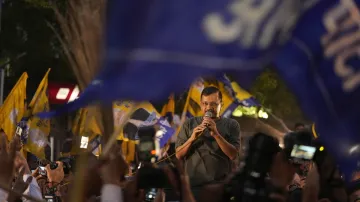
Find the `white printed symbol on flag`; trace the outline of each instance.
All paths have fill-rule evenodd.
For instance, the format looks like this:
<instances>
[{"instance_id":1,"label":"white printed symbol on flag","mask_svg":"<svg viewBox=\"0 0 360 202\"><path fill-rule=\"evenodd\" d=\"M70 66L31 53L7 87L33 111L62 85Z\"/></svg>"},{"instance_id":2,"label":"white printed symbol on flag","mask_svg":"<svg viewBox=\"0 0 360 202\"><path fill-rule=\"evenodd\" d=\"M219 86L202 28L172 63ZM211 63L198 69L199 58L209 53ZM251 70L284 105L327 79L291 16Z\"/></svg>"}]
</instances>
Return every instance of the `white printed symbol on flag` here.
<instances>
[{"instance_id":1,"label":"white printed symbol on flag","mask_svg":"<svg viewBox=\"0 0 360 202\"><path fill-rule=\"evenodd\" d=\"M17 120L18 111L15 107L11 112L9 116L10 121L14 124L16 124Z\"/></svg>"},{"instance_id":2,"label":"white printed symbol on flag","mask_svg":"<svg viewBox=\"0 0 360 202\"><path fill-rule=\"evenodd\" d=\"M39 129L37 128L32 128L34 129L30 129L29 133L29 137L32 143L38 146L39 147L44 147L48 144L46 135Z\"/></svg>"},{"instance_id":3,"label":"white printed symbol on flag","mask_svg":"<svg viewBox=\"0 0 360 202\"><path fill-rule=\"evenodd\" d=\"M87 149L88 147L89 137L82 136L81 138L80 147L80 148Z\"/></svg>"}]
</instances>

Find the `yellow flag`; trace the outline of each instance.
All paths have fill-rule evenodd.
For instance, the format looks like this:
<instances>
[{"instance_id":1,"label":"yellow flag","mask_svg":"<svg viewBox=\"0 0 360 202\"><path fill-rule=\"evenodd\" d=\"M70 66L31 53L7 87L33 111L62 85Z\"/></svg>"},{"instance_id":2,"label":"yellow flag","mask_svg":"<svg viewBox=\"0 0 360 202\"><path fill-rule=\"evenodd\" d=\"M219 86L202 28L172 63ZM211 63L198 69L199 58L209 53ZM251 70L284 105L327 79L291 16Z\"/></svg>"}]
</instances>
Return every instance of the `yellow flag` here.
<instances>
[{"instance_id":1,"label":"yellow flag","mask_svg":"<svg viewBox=\"0 0 360 202\"><path fill-rule=\"evenodd\" d=\"M135 126L137 128L147 126L151 126L157 123L157 122L160 117L160 113L158 113L154 106L149 102L140 102L134 112L130 118L127 123L129 127L130 123L134 129ZM115 132L120 125L120 124L123 120L124 116L128 113L130 109L134 104L134 102L127 101L125 102L119 102L115 104L113 109L114 113L114 120ZM135 135L137 135L131 132L134 130L127 130L127 125L125 125L123 130L118 136L118 140L130 141L134 141L135 139Z\"/></svg>"},{"instance_id":2,"label":"yellow flag","mask_svg":"<svg viewBox=\"0 0 360 202\"><path fill-rule=\"evenodd\" d=\"M232 83L231 81L231 86L235 92L236 94L236 98L241 101L246 100L253 97L252 96L249 92L248 92L240 87L237 83L233 81Z\"/></svg>"},{"instance_id":3,"label":"yellow flag","mask_svg":"<svg viewBox=\"0 0 360 202\"><path fill-rule=\"evenodd\" d=\"M199 116L202 114L201 111L201 93L205 86L204 87L204 82L202 79L198 79L198 80L194 82L190 88L188 94L188 98L190 98L186 101L188 101L186 108L187 106L187 112L192 116Z\"/></svg>"},{"instance_id":4,"label":"yellow flag","mask_svg":"<svg viewBox=\"0 0 360 202\"><path fill-rule=\"evenodd\" d=\"M96 123L95 117L90 117L88 114L89 110L86 108L84 108L79 110L77 115L73 123L73 125L72 130L73 134L83 136L90 136L85 134L92 133L90 134L94 133L96 135L100 135L101 133L99 128L97 124Z\"/></svg>"},{"instance_id":5,"label":"yellow flag","mask_svg":"<svg viewBox=\"0 0 360 202\"><path fill-rule=\"evenodd\" d=\"M135 138L135 136L137 133L137 128L145 126L150 126L156 124L158 120L161 116L150 102L143 102L139 103L136 109L121 132L118 136L118 140L122 140L122 151L125 158L128 162L134 161L135 155L135 149L138 142ZM120 126L120 124L123 120L124 115L129 112L129 110L134 104L134 102L124 101L126 102L119 102L114 104L114 124L115 128Z\"/></svg>"},{"instance_id":6,"label":"yellow flag","mask_svg":"<svg viewBox=\"0 0 360 202\"><path fill-rule=\"evenodd\" d=\"M72 147L71 152L72 155L76 155L88 149L80 148L81 141L82 137L88 138L88 142L89 143L95 138L99 135L101 135L100 129L99 128L94 117L90 117L88 114L88 108L84 108L79 110L77 115L73 123L72 131L74 135ZM88 143L88 148L90 150L91 148L91 146L90 148Z\"/></svg>"},{"instance_id":7,"label":"yellow flag","mask_svg":"<svg viewBox=\"0 0 360 202\"><path fill-rule=\"evenodd\" d=\"M50 132L50 119L41 119L36 116L31 116L28 122L29 128L28 142L23 146L26 151L30 152L39 158L45 159L45 154L44 149L48 142L48 136ZM48 75L50 70L49 68L44 77L38 87L27 109L32 113L29 114L34 115L40 112L49 111L49 103L47 95L48 81Z\"/></svg>"},{"instance_id":8,"label":"yellow flag","mask_svg":"<svg viewBox=\"0 0 360 202\"><path fill-rule=\"evenodd\" d=\"M162 115L163 117L169 115L173 116L174 115L175 107L174 95L172 94L169 98L167 103L163 106L161 113L161 117Z\"/></svg>"},{"instance_id":9,"label":"yellow flag","mask_svg":"<svg viewBox=\"0 0 360 202\"><path fill-rule=\"evenodd\" d=\"M24 72L13 88L10 93L7 97L1 108L0 115L0 121L1 127L4 131L6 134L9 141L10 141L15 134L15 129L16 131L17 124L22 118L25 112L26 91L26 87L27 81L28 76L26 72Z\"/></svg>"},{"instance_id":10,"label":"yellow flag","mask_svg":"<svg viewBox=\"0 0 360 202\"><path fill-rule=\"evenodd\" d=\"M79 110L78 109L75 119L73 121L72 127L72 131L73 135L78 135L80 132L81 119L84 117L83 114L85 111L85 109L83 108Z\"/></svg>"},{"instance_id":11,"label":"yellow flag","mask_svg":"<svg viewBox=\"0 0 360 202\"><path fill-rule=\"evenodd\" d=\"M124 155L125 159L127 162L131 162L134 161L135 157L135 152L136 142L134 141L123 141L121 147L122 145L122 154Z\"/></svg>"}]
</instances>

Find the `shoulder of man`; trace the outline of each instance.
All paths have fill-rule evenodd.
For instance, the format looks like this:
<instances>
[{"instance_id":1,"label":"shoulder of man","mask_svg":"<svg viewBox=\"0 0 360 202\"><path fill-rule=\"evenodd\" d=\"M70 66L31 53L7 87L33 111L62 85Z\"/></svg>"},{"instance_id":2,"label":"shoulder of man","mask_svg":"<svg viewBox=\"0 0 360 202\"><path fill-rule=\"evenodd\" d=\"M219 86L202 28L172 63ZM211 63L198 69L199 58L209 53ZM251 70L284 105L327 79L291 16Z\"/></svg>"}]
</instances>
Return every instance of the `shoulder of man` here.
<instances>
[{"instance_id":1,"label":"shoulder of man","mask_svg":"<svg viewBox=\"0 0 360 202\"><path fill-rule=\"evenodd\" d=\"M193 117L191 118L187 118L189 119L185 120L184 125L189 126L193 125L194 124L198 124L200 122L201 124L202 118L203 117Z\"/></svg>"},{"instance_id":2,"label":"shoulder of man","mask_svg":"<svg viewBox=\"0 0 360 202\"><path fill-rule=\"evenodd\" d=\"M230 125L240 126L240 124L238 123L239 122L234 119L230 118L221 118L224 119L225 123L226 122Z\"/></svg>"}]
</instances>

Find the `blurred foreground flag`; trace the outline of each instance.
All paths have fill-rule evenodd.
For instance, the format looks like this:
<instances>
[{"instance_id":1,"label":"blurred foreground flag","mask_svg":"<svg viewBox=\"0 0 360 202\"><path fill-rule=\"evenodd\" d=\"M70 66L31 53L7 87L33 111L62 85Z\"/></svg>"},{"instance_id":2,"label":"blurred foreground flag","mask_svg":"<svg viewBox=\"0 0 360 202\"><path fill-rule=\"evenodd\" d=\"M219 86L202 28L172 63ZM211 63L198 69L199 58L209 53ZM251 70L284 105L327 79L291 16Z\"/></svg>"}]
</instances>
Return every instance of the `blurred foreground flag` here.
<instances>
[{"instance_id":1,"label":"blurred foreground flag","mask_svg":"<svg viewBox=\"0 0 360 202\"><path fill-rule=\"evenodd\" d=\"M29 131L28 135L28 139L24 147L25 150L32 153L38 158L45 159L45 147L48 143L48 136L50 132L50 119L41 119L36 116L31 116L28 121ZM50 69L46 73L44 77L38 87L28 107L28 111L29 111L28 115L36 114L43 111L49 111L49 104L47 94L48 80L48 76Z\"/></svg>"},{"instance_id":2,"label":"blurred foreground flag","mask_svg":"<svg viewBox=\"0 0 360 202\"><path fill-rule=\"evenodd\" d=\"M287 43L275 62L280 75L287 83L290 88L298 98L299 103L304 111L312 121L316 122L316 130L322 143L325 145L325 150L330 151L332 155L336 158L337 162L346 179L350 181L352 176L358 171L360 171L360 94L360 59L359 55L360 49L360 23L359 0L326 0L320 2L304 14L295 29L293 38Z\"/></svg>"},{"instance_id":3,"label":"blurred foreground flag","mask_svg":"<svg viewBox=\"0 0 360 202\"><path fill-rule=\"evenodd\" d=\"M0 128L3 129L6 134L9 141L10 141L15 134L16 126L17 128L17 123L20 122L25 112L26 91L26 87L27 81L28 76L26 72L24 72L15 85L5 100L4 104L1 106L0 113ZM38 112L45 111L43 110L42 110Z\"/></svg>"},{"instance_id":4,"label":"blurred foreground flag","mask_svg":"<svg viewBox=\"0 0 360 202\"><path fill-rule=\"evenodd\" d=\"M304 3L315 0L221 0L197 0L163 0L153 1L131 0L108 1L108 12L103 69L78 99L55 112L40 115L44 118L68 111L75 110L96 101L101 101L107 103L124 98L139 101L147 100L151 102L163 101L171 93L180 93L196 78L209 75L222 75L224 71L238 71L235 77L241 81L241 86L249 87L250 83L261 70L264 65L270 62L277 50L284 42L302 12ZM133 15L136 9L137 14Z\"/></svg>"}]
</instances>

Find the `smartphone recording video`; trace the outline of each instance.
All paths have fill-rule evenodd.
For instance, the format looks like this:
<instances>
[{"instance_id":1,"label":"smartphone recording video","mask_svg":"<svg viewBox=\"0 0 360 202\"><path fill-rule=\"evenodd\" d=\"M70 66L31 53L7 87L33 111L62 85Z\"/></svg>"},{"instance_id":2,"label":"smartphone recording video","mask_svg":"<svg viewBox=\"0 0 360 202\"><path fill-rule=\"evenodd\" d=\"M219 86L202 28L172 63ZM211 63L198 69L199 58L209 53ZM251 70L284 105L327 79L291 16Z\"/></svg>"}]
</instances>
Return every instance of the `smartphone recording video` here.
<instances>
[{"instance_id":1,"label":"smartphone recording video","mask_svg":"<svg viewBox=\"0 0 360 202\"><path fill-rule=\"evenodd\" d=\"M304 160L308 160L308 161L312 160L314 156L316 151L316 147L309 146L303 145L297 145L295 144L291 152L291 157L294 159Z\"/></svg>"},{"instance_id":2,"label":"smartphone recording video","mask_svg":"<svg viewBox=\"0 0 360 202\"><path fill-rule=\"evenodd\" d=\"M45 167L41 166L39 166L39 174L44 176L48 175L47 174Z\"/></svg>"}]
</instances>

